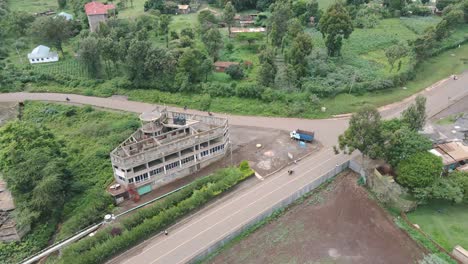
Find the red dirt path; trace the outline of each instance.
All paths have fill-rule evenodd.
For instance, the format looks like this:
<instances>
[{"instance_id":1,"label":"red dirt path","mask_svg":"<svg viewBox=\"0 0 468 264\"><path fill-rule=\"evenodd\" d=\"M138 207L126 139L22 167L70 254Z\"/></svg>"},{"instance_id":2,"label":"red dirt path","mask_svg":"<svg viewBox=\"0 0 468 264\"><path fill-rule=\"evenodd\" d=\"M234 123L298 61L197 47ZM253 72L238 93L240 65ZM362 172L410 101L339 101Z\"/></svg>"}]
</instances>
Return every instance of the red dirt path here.
<instances>
[{"instance_id":1,"label":"red dirt path","mask_svg":"<svg viewBox=\"0 0 468 264\"><path fill-rule=\"evenodd\" d=\"M358 263L362 264L393 263L397 264L414 263L423 256L424 251L402 231L396 227L386 212L373 200L369 198L367 192L356 183L356 176L351 173L337 177L335 181L318 193L312 195L300 204L292 207L278 219L263 227L214 258L210 263L323 263Z\"/></svg>"}]
</instances>

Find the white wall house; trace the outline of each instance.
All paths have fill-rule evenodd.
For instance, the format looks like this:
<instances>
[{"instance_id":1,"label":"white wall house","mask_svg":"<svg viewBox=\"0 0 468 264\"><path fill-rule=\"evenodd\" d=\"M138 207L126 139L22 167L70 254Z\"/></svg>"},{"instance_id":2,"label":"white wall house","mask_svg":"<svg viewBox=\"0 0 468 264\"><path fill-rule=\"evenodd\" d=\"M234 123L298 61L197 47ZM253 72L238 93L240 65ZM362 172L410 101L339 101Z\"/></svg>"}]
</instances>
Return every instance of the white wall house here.
<instances>
[{"instance_id":1,"label":"white wall house","mask_svg":"<svg viewBox=\"0 0 468 264\"><path fill-rule=\"evenodd\" d=\"M39 45L30 53L28 54L28 58L31 64L40 63L51 62L55 62L59 60L58 54L55 52L50 52L50 48L46 46L40 45Z\"/></svg>"}]
</instances>

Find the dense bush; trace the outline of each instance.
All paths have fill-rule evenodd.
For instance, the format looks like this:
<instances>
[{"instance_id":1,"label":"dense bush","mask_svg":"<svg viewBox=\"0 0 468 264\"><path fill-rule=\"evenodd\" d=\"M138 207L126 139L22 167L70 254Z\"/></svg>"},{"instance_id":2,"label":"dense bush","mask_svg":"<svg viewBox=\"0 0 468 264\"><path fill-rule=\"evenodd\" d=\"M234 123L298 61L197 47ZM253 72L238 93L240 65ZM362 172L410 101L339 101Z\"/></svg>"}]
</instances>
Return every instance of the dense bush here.
<instances>
[{"instance_id":1,"label":"dense bush","mask_svg":"<svg viewBox=\"0 0 468 264\"><path fill-rule=\"evenodd\" d=\"M431 153L427 152L421 152L401 161L398 165L397 170L397 181L402 185L411 189L420 188L431 186L438 177L440 177L443 167L442 161L440 157L438 157Z\"/></svg>"},{"instance_id":2,"label":"dense bush","mask_svg":"<svg viewBox=\"0 0 468 264\"><path fill-rule=\"evenodd\" d=\"M111 235L113 227L109 227L97 233L96 236L86 238L64 249L60 263L102 263L117 253L122 251L161 231L177 219L185 215L204 204L214 197L231 188L241 181L253 174L247 162L242 162L238 169L234 168L223 169L209 176L197 180L189 186L182 190L169 196L160 202L140 210L122 221L122 233Z\"/></svg>"}]
</instances>

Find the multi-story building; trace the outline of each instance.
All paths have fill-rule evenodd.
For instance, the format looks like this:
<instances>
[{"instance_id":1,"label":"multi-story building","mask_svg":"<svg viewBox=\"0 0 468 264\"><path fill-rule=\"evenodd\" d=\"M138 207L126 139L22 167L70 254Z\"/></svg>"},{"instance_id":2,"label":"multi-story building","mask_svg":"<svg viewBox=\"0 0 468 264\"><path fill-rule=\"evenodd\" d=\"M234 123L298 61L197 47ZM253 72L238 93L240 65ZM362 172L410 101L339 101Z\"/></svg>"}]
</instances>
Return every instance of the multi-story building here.
<instances>
[{"instance_id":1,"label":"multi-story building","mask_svg":"<svg viewBox=\"0 0 468 264\"><path fill-rule=\"evenodd\" d=\"M105 23L108 19L110 10L114 10L113 11L115 15L115 5L113 4L104 4L99 2L93 1L92 2L86 3L85 6L85 11L88 18L89 26L91 32L96 32L99 28L99 24L101 23Z\"/></svg>"},{"instance_id":2,"label":"multi-story building","mask_svg":"<svg viewBox=\"0 0 468 264\"><path fill-rule=\"evenodd\" d=\"M222 158L230 146L228 122L226 118L199 115L170 111L165 108L160 111L156 111L140 114L142 126L110 154L114 172L114 176L117 183L109 192L115 197L116 201L120 202L134 193L140 195L147 193L154 189L191 174L212 163Z\"/></svg>"}]
</instances>

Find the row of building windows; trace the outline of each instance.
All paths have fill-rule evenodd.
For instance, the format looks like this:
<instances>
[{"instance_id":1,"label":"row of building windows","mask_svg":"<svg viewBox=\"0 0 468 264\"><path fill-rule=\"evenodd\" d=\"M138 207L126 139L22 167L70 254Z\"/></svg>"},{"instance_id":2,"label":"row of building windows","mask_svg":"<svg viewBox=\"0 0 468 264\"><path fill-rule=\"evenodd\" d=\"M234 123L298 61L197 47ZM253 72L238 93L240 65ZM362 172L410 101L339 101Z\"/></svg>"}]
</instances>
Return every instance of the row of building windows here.
<instances>
[{"instance_id":1,"label":"row of building windows","mask_svg":"<svg viewBox=\"0 0 468 264\"><path fill-rule=\"evenodd\" d=\"M207 150L200 152L200 156L201 158L209 155L215 153L224 149L224 145L220 145L215 147L208 150Z\"/></svg>"},{"instance_id":2,"label":"row of building windows","mask_svg":"<svg viewBox=\"0 0 468 264\"><path fill-rule=\"evenodd\" d=\"M132 182L138 183L142 181L145 181L149 179L149 177L148 173L144 173L144 174L136 176L136 177L129 179L129 183L134 183Z\"/></svg>"},{"instance_id":3,"label":"row of building windows","mask_svg":"<svg viewBox=\"0 0 468 264\"><path fill-rule=\"evenodd\" d=\"M219 151L224 149L224 145L220 145L215 147L211 149L210 148L210 153L215 153Z\"/></svg>"},{"instance_id":4,"label":"row of building windows","mask_svg":"<svg viewBox=\"0 0 468 264\"><path fill-rule=\"evenodd\" d=\"M145 173L136 177L129 179L128 183L138 183L142 181L145 181L149 179L149 176L153 176L163 172L164 169L165 168L161 167L150 171L149 173ZM220 151L224 149L224 145L220 145L208 150L203 151L200 153L200 157L204 157L209 155ZM165 165L166 170L170 170L174 168L179 167L179 161L178 161ZM195 159L194 156L190 156L180 160L181 164L184 164L192 161ZM119 180L125 181L125 178L119 176Z\"/></svg>"},{"instance_id":5,"label":"row of building windows","mask_svg":"<svg viewBox=\"0 0 468 264\"><path fill-rule=\"evenodd\" d=\"M163 167L162 167L152 170L149 172L150 176L152 176L163 172L164 168L163 170Z\"/></svg>"},{"instance_id":6,"label":"row of building windows","mask_svg":"<svg viewBox=\"0 0 468 264\"><path fill-rule=\"evenodd\" d=\"M172 163L171 163L165 166L166 170L170 170L179 166L179 161L177 161Z\"/></svg>"},{"instance_id":7,"label":"row of building windows","mask_svg":"<svg viewBox=\"0 0 468 264\"><path fill-rule=\"evenodd\" d=\"M194 160L194 156L191 156L187 157L181 160L181 163L184 164L190 162Z\"/></svg>"},{"instance_id":8,"label":"row of building windows","mask_svg":"<svg viewBox=\"0 0 468 264\"><path fill-rule=\"evenodd\" d=\"M32 59L30 60L34 62L35 61L44 61L44 58L39 58L41 59ZM48 60L49 60L49 58L45 58Z\"/></svg>"}]
</instances>

